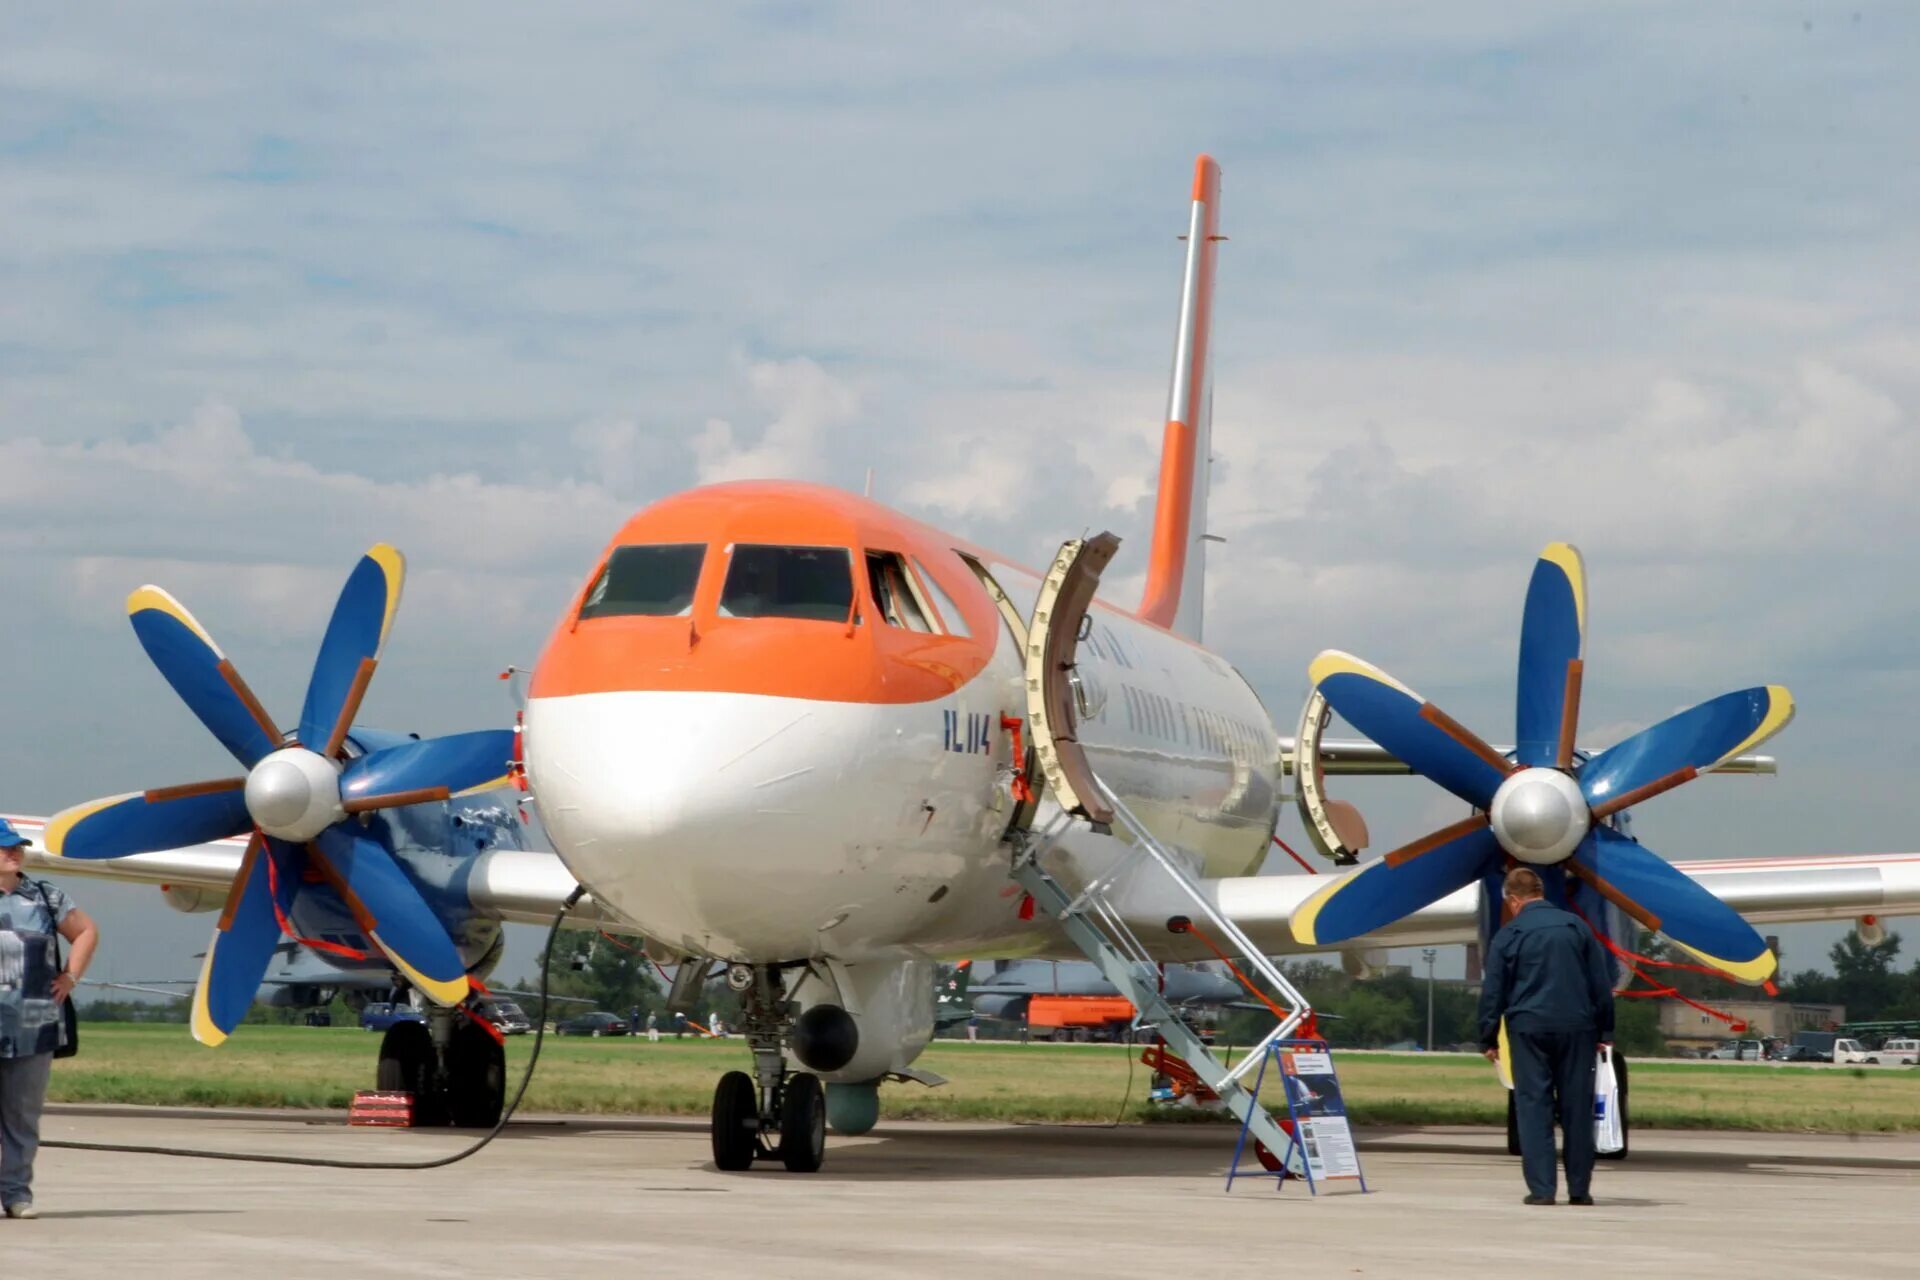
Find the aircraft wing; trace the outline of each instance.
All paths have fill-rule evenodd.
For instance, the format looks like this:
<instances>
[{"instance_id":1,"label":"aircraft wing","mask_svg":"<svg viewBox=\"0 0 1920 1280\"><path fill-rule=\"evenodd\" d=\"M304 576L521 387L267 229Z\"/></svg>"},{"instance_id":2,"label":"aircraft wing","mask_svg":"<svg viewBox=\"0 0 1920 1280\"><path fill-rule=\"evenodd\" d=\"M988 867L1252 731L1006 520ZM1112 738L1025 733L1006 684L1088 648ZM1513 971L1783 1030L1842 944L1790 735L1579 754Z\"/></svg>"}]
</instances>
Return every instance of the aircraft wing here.
<instances>
[{"instance_id":1,"label":"aircraft wing","mask_svg":"<svg viewBox=\"0 0 1920 1280\"><path fill-rule=\"evenodd\" d=\"M1756 925L1920 915L1920 853L1795 856L1677 862L1673 864ZM1292 914L1305 899L1328 882L1326 874L1218 878L1202 882L1222 912L1232 918L1266 954L1289 954L1311 950L1294 941L1290 926ZM1383 929L1340 945L1342 949L1477 942L1479 889L1469 886ZM1126 915L1139 927L1164 926L1164 917L1155 919L1147 902L1129 902Z\"/></svg>"},{"instance_id":2,"label":"aircraft wing","mask_svg":"<svg viewBox=\"0 0 1920 1280\"><path fill-rule=\"evenodd\" d=\"M227 892L244 856L246 841L233 839L107 860L70 860L49 856L44 849L44 818L0 814L33 843L26 864L37 873L212 890ZM476 856L462 879L468 905L476 914L507 922L546 926L579 884L554 853L534 850L494 849ZM600 929L611 933L634 934L632 926L612 916L589 894L569 913L567 927Z\"/></svg>"},{"instance_id":3,"label":"aircraft wing","mask_svg":"<svg viewBox=\"0 0 1920 1280\"><path fill-rule=\"evenodd\" d=\"M1413 770L1383 747L1367 739L1322 739L1316 743L1322 773L1328 776L1403 776L1412 774ZM1730 757L1707 772L1734 774L1777 774L1777 759L1769 755L1748 753ZM1281 736L1279 743L1285 770L1291 775L1295 772L1299 739ZM1502 744L1492 744L1494 752L1511 757L1515 748ZM1583 748L1583 755L1596 754Z\"/></svg>"},{"instance_id":4,"label":"aircraft wing","mask_svg":"<svg viewBox=\"0 0 1920 1280\"><path fill-rule=\"evenodd\" d=\"M193 983L189 982L185 984L185 989L178 990L166 987L133 983L128 983L82 979L78 985L85 987L138 992L178 999L191 999Z\"/></svg>"},{"instance_id":5,"label":"aircraft wing","mask_svg":"<svg viewBox=\"0 0 1920 1280\"><path fill-rule=\"evenodd\" d=\"M542 997L538 991L521 990L489 985L488 992L491 997L509 997L528 1000L539 1001ZM590 998L572 997L555 994L550 994L543 998L548 1004L573 1004L596 1006L599 1002Z\"/></svg>"}]
</instances>

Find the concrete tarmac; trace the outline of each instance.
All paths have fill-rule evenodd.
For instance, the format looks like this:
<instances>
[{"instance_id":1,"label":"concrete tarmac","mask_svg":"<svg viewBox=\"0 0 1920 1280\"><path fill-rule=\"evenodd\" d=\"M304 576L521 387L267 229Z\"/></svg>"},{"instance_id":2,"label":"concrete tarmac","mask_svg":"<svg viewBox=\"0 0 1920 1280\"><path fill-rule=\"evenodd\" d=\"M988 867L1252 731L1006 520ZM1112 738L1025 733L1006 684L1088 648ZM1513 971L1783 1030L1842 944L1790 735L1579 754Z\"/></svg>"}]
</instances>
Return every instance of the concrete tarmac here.
<instances>
[{"instance_id":1,"label":"concrete tarmac","mask_svg":"<svg viewBox=\"0 0 1920 1280\"><path fill-rule=\"evenodd\" d=\"M771 1167L731 1176L712 1169L704 1121L528 1117L471 1160L432 1172L350 1171L43 1149L35 1178L40 1221L0 1221L0 1254L8 1276L520 1276L883 1277L1143 1274L1176 1266L1195 1272L1414 1278L1580 1276L1794 1277L1906 1273L1920 1236L1920 1139L1636 1131L1630 1160L1599 1166L1593 1208L1523 1206L1520 1172L1498 1131L1454 1127L1362 1131L1361 1156L1372 1194L1246 1182L1222 1189L1235 1134L1225 1126L1082 1127L891 1123L862 1139L831 1138L826 1168L808 1177ZM374 1160L415 1160L453 1153L475 1135L348 1129L341 1114L56 1106L48 1110L44 1138Z\"/></svg>"}]
</instances>

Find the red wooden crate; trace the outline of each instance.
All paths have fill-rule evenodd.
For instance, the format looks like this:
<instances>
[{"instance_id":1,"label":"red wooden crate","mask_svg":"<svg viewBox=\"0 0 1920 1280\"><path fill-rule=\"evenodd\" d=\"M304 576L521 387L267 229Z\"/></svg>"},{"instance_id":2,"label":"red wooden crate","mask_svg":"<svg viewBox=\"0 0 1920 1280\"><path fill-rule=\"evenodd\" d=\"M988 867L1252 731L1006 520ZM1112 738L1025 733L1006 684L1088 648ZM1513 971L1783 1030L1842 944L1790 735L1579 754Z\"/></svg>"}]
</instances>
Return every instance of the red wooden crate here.
<instances>
[{"instance_id":1,"label":"red wooden crate","mask_svg":"<svg viewBox=\"0 0 1920 1280\"><path fill-rule=\"evenodd\" d=\"M349 1113L349 1124L353 1126L394 1127L411 1127L413 1120L412 1095L406 1092L360 1091L353 1096Z\"/></svg>"}]
</instances>

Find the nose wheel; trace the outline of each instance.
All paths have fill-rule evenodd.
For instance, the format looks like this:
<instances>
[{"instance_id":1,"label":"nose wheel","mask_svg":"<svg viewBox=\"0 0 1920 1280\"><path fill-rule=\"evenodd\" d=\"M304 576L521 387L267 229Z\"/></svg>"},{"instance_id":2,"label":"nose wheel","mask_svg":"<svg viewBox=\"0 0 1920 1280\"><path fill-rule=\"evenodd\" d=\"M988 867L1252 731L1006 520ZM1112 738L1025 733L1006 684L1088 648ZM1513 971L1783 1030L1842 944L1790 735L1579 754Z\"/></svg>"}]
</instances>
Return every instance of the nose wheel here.
<instances>
[{"instance_id":1,"label":"nose wheel","mask_svg":"<svg viewBox=\"0 0 1920 1280\"><path fill-rule=\"evenodd\" d=\"M715 1165L722 1171L743 1171L749 1169L757 1156L763 1153L758 1093L752 1076L742 1070L723 1074L716 1087L711 1116L711 1142Z\"/></svg>"},{"instance_id":2,"label":"nose wheel","mask_svg":"<svg viewBox=\"0 0 1920 1280\"><path fill-rule=\"evenodd\" d=\"M789 1172L810 1173L820 1169L825 1155L826 1107L823 1087L817 1075L788 1071L783 1051L793 1023L780 972L773 966L734 966L734 974L746 970L751 976L743 988L729 975L730 984L742 993L744 1033L754 1057L754 1072L731 1071L721 1077L715 1090L709 1126L715 1167L728 1172L746 1171L757 1161L779 1161Z\"/></svg>"}]
</instances>

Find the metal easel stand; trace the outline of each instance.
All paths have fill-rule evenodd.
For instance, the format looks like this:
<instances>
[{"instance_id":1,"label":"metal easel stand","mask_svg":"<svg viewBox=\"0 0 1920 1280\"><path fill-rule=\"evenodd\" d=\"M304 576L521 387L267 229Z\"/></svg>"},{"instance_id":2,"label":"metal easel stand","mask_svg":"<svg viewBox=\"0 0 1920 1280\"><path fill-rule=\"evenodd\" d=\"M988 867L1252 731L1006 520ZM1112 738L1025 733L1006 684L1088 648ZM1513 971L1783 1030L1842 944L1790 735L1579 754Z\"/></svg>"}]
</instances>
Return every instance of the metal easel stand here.
<instances>
[{"instance_id":1,"label":"metal easel stand","mask_svg":"<svg viewBox=\"0 0 1920 1280\"><path fill-rule=\"evenodd\" d=\"M1318 1196L1319 1187L1313 1166L1320 1161L1307 1155L1306 1146L1313 1118L1310 1106L1303 1111L1285 1053L1300 1051L1328 1055L1326 1079L1333 1081L1337 1097L1337 1080L1332 1073L1330 1050L1324 1040L1270 1040L1259 1057L1260 1063L1251 1092L1257 1102L1270 1062L1281 1077L1288 1115L1286 1156L1277 1168L1262 1161L1258 1168L1243 1166L1243 1160L1249 1129L1243 1125L1227 1177L1228 1191L1238 1178L1273 1178L1276 1190L1282 1189L1289 1173L1304 1177L1311 1194ZM1369 1190L1355 1154L1353 1175L1364 1194ZM1346 1140L1352 1142L1350 1130Z\"/></svg>"}]
</instances>

